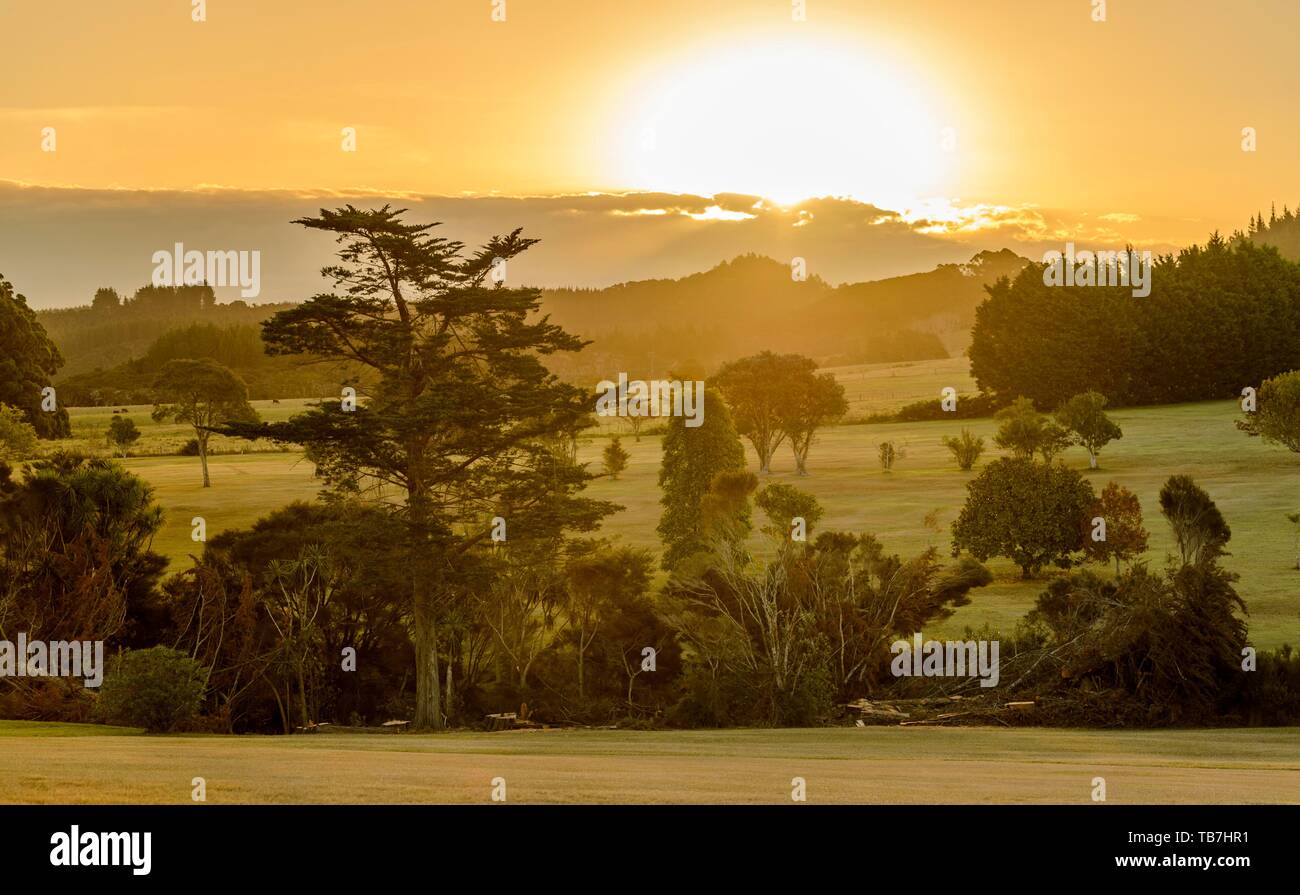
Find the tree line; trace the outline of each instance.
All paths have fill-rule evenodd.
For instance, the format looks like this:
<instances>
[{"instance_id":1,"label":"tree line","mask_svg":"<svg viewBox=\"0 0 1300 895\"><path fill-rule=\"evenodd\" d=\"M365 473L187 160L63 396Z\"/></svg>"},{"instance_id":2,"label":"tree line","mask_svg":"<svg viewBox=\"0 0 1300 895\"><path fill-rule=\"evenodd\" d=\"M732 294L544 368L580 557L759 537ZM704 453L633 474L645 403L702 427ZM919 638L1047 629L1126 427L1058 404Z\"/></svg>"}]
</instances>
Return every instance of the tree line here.
<instances>
[{"instance_id":1,"label":"tree line","mask_svg":"<svg viewBox=\"0 0 1300 895\"><path fill-rule=\"evenodd\" d=\"M1265 379L1294 368L1300 355L1300 266L1280 255L1277 250L1239 237L1226 239L1215 233L1204 246L1193 246L1155 260L1151 295L1135 299L1128 287L1072 287L1044 285L1042 265L1034 264L988 288L988 298L977 308L970 349L971 371L980 388L1001 404L1023 395L1042 407L1055 407L1075 394L1095 390L1120 405L1156 404L1238 397L1245 387L1257 387Z\"/></svg>"}]
</instances>

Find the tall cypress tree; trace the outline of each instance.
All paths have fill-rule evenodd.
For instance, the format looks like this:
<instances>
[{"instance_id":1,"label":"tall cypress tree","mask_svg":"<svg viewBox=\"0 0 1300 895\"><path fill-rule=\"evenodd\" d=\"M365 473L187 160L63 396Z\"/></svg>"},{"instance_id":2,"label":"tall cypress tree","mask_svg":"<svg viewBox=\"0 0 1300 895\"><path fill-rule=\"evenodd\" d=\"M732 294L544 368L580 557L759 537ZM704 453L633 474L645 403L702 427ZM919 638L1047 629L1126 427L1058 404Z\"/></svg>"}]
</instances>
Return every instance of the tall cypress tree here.
<instances>
[{"instance_id":1,"label":"tall cypress tree","mask_svg":"<svg viewBox=\"0 0 1300 895\"><path fill-rule=\"evenodd\" d=\"M264 324L264 338L271 354L303 354L353 362L372 375L357 402L327 401L283 424L229 426L225 431L305 445L320 474L337 490L369 494L407 522L414 646L417 666L414 729L443 727L439 667L439 623L448 614L479 549L491 543L495 516L506 520L506 531L534 538L544 531L591 530L615 505L576 497L592 474L552 449L556 440L588 426L595 399L551 374L541 360L556 351L578 351L586 344L544 318L535 318L540 292L493 282L493 272L536 242L515 231L467 254L464 244L430 235L436 224L406 224L399 209L360 210L350 205L294 223L336 235L339 263L321 270L336 288L276 315Z\"/></svg>"},{"instance_id":2,"label":"tall cypress tree","mask_svg":"<svg viewBox=\"0 0 1300 895\"><path fill-rule=\"evenodd\" d=\"M664 508L657 530L664 543L662 566L670 571L691 555L707 549L708 528L703 511L704 500L719 474L744 471L745 467L744 449L725 403L711 388L704 391L702 425L688 428L683 417L671 417L663 441L663 455L658 482L663 492L660 502Z\"/></svg>"}]
</instances>

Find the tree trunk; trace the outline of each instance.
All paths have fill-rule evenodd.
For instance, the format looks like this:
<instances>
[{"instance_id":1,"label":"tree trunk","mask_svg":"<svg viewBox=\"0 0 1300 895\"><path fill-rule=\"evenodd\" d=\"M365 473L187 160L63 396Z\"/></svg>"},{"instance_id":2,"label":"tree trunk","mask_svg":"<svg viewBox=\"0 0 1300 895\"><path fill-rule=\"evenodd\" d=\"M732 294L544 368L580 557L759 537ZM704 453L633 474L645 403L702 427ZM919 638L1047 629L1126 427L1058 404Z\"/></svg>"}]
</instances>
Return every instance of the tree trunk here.
<instances>
[{"instance_id":1,"label":"tree trunk","mask_svg":"<svg viewBox=\"0 0 1300 895\"><path fill-rule=\"evenodd\" d=\"M1090 468L1094 470L1098 468L1098 462L1096 454L1090 451L1089 453L1090 463Z\"/></svg>"},{"instance_id":2,"label":"tree trunk","mask_svg":"<svg viewBox=\"0 0 1300 895\"><path fill-rule=\"evenodd\" d=\"M444 706L443 707L449 718L453 715L453 661L449 658L446 678Z\"/></svg>"},{"instance_id":3,"label":"tree trunk","mask_svg":"<svg viewBox=\"0 0 1300 895\"><path fill-rule=\"evenodd\" d=\"M584 670L585 648L584 644L585 630L585 626L580 631L579 635L578 652L578 680L579 700L584 700Z\"/></svg>"},{"instance_id":4,"label":"tree trunk","mask_svg":"<svg viewBox=\"0 0 1300 895\"><path fill-rule=\"evenodd\" d=\"M199 454L201 463L203 483L204 488L210 488L210 481L207 458L207 438L200 434L198 439Z\"/></svg>"},{"instance_id":5,"label":"tree trunk","mask_svg":"<svg viewBox=\"0 0 1300 895\"><path fill-rule=\"evenodd\" d=\"M796 450L794 453L795 458L797 475L802 476L808 476L805 465L806 461L806 455Z\"/></svg>"},{"instance_id":6,"label":"tree trunk","mask_svg":"<svg viewBox=\"0 0 1300 895\"><path fill-rule=\"evenodd\" d=\"M415 634L413 640L416 663L416 699L415 714L411 727L417 730L438 730L443 728L437 649L436 626L433 601L426 589L421 587L421 576L417 574L415 600Z\"/></svg>"},{"instance_id":7,"label":"tree trunk","mask_svg":"<svg viewBox=\"0 0 1300 895\"><path fill-rule=\"evenodd\" d=\"M297 671L298 683L300 694L300 710L302 718L302 725L305 729L310 722L307 698L307 692L304 669L302 660L300 658Z\"/></svg>"},{"instance_id":8,"label":"tree trunk","mask_svg":"<svg viewBox=\"0 0 1300 895\"><path fill-rule=\"evenodd\" d=\"M441 730L444 726L439 679L436 620L438 608L434 592L436 583L428 565L430 546L427 534L428 507L423 487L413 475L414 484L408 486L407 503L411 526L411 546L413 550L410 565L412 577L414 632L413 642L416 667L416 700L414 717L411 726L414 730ZM414 457L418 451L408 448L408 455Z\"/></svg>"}]
</instances>

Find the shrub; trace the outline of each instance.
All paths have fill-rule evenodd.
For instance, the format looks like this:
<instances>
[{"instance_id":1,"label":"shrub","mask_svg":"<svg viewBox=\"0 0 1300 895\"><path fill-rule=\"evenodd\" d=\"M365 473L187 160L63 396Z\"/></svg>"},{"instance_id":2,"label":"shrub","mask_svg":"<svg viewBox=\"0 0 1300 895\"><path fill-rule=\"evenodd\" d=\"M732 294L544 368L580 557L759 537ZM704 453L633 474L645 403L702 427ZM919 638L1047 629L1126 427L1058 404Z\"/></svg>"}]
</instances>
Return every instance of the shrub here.
<instances>
[{"instance_id":1,"label":"shrub","mask_svg":"<svg viewBox=\"0 0 1300 895\"><path fill-rule=\"evenodd\" d=\"M914 422L959 419L990 418L1002 404L986 393L957 396L956 410L945 411L940 400L932 398L910 403L891 415L885 415L880 421Z\"/></svg>"},{"instance_id":2,"label":"shrub","mask_svg":"<svg viewBox=\"0 0 1300 895\"><path fill-rule=\"evenodd\" d=\"M197 438L191 438L182 445L178 452L179 456L183 456L190 457L199 455L199 443Z\"/></svg>"},{"instance_id":3,"label":"shrub","mask_svg":"<svg viewBox=\"0 0 1300 895\"><path fill-rule=\"evenodd\" d=\"M195 718L205 690L203 667L183 653L160 646L142 650L127 651L115 660L101 687L96 712L98 718L106 723L145 728L154 732L168 731Z\"/></svg>"},{"instance_id":4,"label":"shrub","mask_svg":"<svg viewBox=\"0 0 1300 895\"><path fill-rule=\"evenodd\" d=\"M963 428L960 437L944 437L943 444L951 451L961 471L970 471L983 453L985 445L983 438L974 435L967 429Z\"/></svg>"},{"instance_id":5,"label":"shrub","mask_svg":"<svg viewBox=\"0 0 1300 895\"><path fill-rule=\"evenodd\" d=\"M21 460L32 456L37 446L37 433L34 427L28 422L25 414L17 408L4 404L0 404L0 460Z\"/></svg>"},{"instance_id":6,"label":"shrub","mask_svg":"<svg viewBox=\"0 0 1300 895\"><path fill-rule=\"evenodd\" d=\"M892 441L887 441L880 444L878 450L878 455L883 471L890 471L898 455L895 446Z\"/></svg>"}]
</instances>

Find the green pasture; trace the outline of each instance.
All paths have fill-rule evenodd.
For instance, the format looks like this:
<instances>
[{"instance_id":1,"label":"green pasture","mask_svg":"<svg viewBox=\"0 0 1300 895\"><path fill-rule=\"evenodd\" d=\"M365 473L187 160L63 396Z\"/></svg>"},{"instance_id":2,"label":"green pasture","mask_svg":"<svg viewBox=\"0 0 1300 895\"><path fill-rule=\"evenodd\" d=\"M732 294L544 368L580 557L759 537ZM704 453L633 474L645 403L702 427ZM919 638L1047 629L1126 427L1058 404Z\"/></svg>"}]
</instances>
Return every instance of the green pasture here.
<instances>
[{"instance_id":1,"label":"green pasture","mask_svg":"<svg viewBox=\"0 0 1300 895\"><path fill-rule=\"evenodd\" d=\"M1160 567L1172 543L1156 502L1159 488L1171 474L1191 474L1215 498L1233 530L1228 567L1240 574L1239 590L1248 602L1252 640L1261 648L1300 642L1300 571L1296 571L1295 531L1285 514L1300 510L1300 456L1244 435L1234 427L1237 404L1227 401L1113 411L1125 434L1102 453L1100 470L1088 471L1085 451L1074 447L1063 459L1086 474L1098 491L1113 479L1139 495L1152 541L1147 561ZM779 450L768 481L789 482L815 495L827 512L820 528L875 532L890 550L909 556L931 545L946 554L950 547L948 531L964 500L971 473L959 472L940 440L967 427L986 439L988 450L981 464L999 453L992 447L992 420L842 425L823 430L811 452L808 477L796 477L788 446ZM225 453L211 458L213 488L203 489L196 457L158 456L162 445L182 442L188 436L180 426L153 424L145 407L129 409L145 435L126 466L152 483L167 518L154 546L172 560L172 571L182 569L199 546L191 540L191 519L203 516L210 536L223 529L241 527L294 499L312 500L321 487L310 464L297 452ZM658 550L660 437L652 435L637 441L624 429L621 439L632 458L618 481L601 478L589 486L590 497L613 500L626 508L606 521L602 533L630 545ZM939 395L948 384L964 393L974 390L959 359L911 364L840 368L834 371L851 395L856 416ZM1043 589L1046 579L1021 581L1018 568L1007 561L993 561L996 580L934 634L959 633L966 625L1010 630ZM102 407L72 410L75 440L101 443L112 412ZM610 421L579 445L579 458L599 469L601 452L619 423ZM302 408L306 401L256 404L265 419L281 419ZM899 456L891 472L881 470L876 449L885 439L895 442ZM218 449L245 450L249 445L223 440Z\"/></svg>"}]
</instances>

